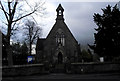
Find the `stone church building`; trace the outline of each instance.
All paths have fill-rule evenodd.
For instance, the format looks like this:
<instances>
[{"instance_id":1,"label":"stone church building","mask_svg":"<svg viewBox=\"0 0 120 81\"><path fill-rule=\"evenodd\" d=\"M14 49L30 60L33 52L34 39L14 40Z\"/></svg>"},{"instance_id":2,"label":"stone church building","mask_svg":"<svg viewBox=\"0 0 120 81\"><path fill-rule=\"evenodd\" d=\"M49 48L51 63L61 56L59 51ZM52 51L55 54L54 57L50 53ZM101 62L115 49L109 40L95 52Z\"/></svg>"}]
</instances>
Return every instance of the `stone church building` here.
<instances>
[{"instance_id":1,"label":"stone church building","mask_svg":"<svg viewBox=\"0 0 120 81\"><path fill-rule=\"evenodd\" d=\"M61 5L60 3L57 9L56 8L57 16L56 21L54 25L48 35L47 38L38 38L36 46L36 59L37 63L41 63L42 62L47 61L51 63L57 63L59 64L69 62L78 62L80 59L79 58L81 54L80 47L80 46L76 40L66 24L65 25L63 14L64 10L62 6Z\"/></svg>"}]
</instances>

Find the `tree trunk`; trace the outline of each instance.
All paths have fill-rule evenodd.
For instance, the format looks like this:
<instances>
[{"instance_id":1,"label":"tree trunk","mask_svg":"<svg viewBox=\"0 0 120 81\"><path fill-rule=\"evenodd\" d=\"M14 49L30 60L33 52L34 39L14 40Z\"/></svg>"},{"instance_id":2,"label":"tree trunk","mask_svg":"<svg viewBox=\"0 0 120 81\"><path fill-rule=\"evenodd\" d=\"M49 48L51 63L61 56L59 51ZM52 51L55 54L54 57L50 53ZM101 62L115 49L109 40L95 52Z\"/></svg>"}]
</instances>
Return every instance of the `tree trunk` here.
<instances>
[{"instance_id":1,"label":"tree trunk","mask_svg":"<svg viewBox=\"0 0 120 81\"><path fill-rule=\"evenodd\" d=\"M10 45L10 41L11 29L12 24L9 23L8 26L8 32L6 37L6 41L7 45L6 43L6 49L8 57L8 66L12 66L13 64L12 53L12 49Z\"/></svg>"},{"instance_id":2,"label":"tree trunk","mask_svg":"<svg viewBox=\"0 0 120 81\"><path fill-rule=\"evenodd\" d=\"M8 47L7 45L6 51L7 49L8 59L8 66L12 66L13 64L12 51L10 44Z\"/></svg>"},{"instance_id":3,"label":"tree trunk","mask_svg":"<svg viewBox=\"0 0 120 81\"><path fill-rule=\"evenodd\" d=\"M32 47L32 43L30 41L30 48L29 55L31 55Z\"/></svg>"}]
</instances>

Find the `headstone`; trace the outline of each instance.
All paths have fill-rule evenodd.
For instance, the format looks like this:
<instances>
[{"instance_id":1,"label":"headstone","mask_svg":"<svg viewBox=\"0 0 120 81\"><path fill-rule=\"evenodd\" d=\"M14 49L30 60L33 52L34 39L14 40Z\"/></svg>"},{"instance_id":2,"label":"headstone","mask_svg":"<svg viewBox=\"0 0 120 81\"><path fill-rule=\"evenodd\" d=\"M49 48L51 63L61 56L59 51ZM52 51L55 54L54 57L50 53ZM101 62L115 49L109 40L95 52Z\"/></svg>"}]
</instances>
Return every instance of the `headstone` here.
<instances>
[{"instance_id":1,"label":"headstone","mask_svg":"<svg viewBox=\"0 0 120 81\"><path fill-rule=\"evenodd\" d=\"M100 57L100 62L104 62L104 57Z\"/></svg>"}]
</instances>

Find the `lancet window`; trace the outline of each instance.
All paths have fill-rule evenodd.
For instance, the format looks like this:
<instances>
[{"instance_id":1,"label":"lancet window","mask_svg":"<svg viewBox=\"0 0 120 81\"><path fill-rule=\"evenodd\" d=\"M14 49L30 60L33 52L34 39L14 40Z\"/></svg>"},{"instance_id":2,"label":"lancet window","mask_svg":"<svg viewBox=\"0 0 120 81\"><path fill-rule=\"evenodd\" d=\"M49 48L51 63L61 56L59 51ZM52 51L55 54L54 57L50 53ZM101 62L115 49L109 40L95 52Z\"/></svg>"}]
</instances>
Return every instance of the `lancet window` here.
<instances>
[{"instance_id":1,"label":"lancet window","mask_svg":"<svg viewBox=\"0 0 120 81\"><path fill-rule=\"evenodd\" d=\"M65 35L62 33L58 33L57 31L56 36L56 45L62 44L60 45L65 46Z\"/></svg>"}]
</instances>

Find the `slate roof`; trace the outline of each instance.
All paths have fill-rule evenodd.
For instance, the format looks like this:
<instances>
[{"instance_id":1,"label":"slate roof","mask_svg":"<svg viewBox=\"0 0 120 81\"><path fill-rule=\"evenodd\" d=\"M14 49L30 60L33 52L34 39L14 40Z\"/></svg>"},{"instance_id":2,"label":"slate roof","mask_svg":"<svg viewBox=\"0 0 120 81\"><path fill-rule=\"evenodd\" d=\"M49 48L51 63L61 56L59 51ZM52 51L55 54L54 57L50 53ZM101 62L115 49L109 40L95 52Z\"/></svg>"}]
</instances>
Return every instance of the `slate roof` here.
<instances>
[{"instance_id":1,"label":"slate roof","mask_svg":"<svg viewBox=\"0 0 120 81\"><path fill-rule=\"evenodd\" d=\"M38 38L36 45L36 50L43 50L44 48L44 43L46 39L47 38Z\"/></svg>"}]
</instances>

